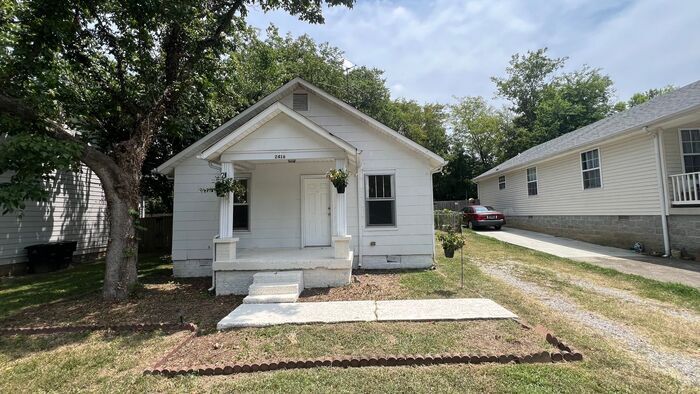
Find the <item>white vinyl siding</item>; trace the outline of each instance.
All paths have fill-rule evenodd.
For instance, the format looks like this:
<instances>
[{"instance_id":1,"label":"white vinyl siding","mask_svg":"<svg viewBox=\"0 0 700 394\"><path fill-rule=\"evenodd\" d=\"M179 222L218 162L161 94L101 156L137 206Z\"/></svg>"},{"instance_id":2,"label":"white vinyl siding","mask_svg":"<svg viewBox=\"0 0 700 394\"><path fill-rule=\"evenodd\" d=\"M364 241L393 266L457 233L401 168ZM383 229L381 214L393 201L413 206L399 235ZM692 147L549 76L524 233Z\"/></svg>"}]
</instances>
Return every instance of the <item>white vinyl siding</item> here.
<instances>
[{"instance_id":1,"label":"white vinyl siding","mask_svg":"<svg viewBox=\"0 0 700 394\"><path fill-rule=\"evenodd\" d=\"M84 165L79 173L59 173L53 180L47 181L46 186L49 193L49 202L28 202L22 216L12 213L0 216L0 265L18 263L26 261L26 254L24 247L36 244L58 241L77 241L76 255L101 252L106 249L109 233L106 202L99 178ZM0 182L6 182L9 178L9 174L1 174Z\"/></svg>"},{"instance_id":2,"label":"white vinyl siding","mask_svg":"<svg viewBox=\"0 0 700 394\"><path fill-rule=\"evenodd\" d=\"M316 95L308 95L308 111L300 113L338 137L360 150L361 180L367 174L393 174L392 195L394 199L395 226L365 226L367 215L358 216L357 176L350 176L346 192L348 234L352 235L352 248L358 256L359 231L363 232L363 256L415 255L431 257L433 253L433 228L432 175L427 160L400 144ZM335 166L333 161L257 163L250 172L250 231L233 232L239 239L239 248L299 247L301 243L300 200L300 175L322 175ZM173 260L211 260L211 243L218 230L219 201L213 193L200 193L199 188L211 186L211 180L218 172L193 155L175 167L174 219L173 224ZM293 149L339 149L324 139L277 116L232 148L231 151ZM365 211L365 185L363 180L360 185L361 212ZM293 95L289 94L281 100L282 104L293 107Z\"/></svg>"},{"instance_id":3,"label":"white vinyl siding","mask_svg":"<svg viewBox=\"0 0 700 394\"><path fill-rule=\"evenodd\" d=\"M650 136L638 135L598 146L603 167L604 187L582 191L581 152L573 152L554 159L536 163L538 180L543 180L538 186L538 198L528 198L526 168L505 173L509 179L508 192L498 190L498 175L481 181L478 186L480 203L484 205L491 205L509 215L521 216L532 215L654 215L659 214L659 197L654 156L653 143Z\"/></svg>"},{"instance_id":4,"label":"white vinyl siding","mask_svg":"<svg viewBox=\"0 0 700 394\"><path fill-rule=\"evenodd\" d=\"M526 169L527 185L528 196L536 196L538 193L538 184L536 168L534 167Z\"/></svg>"}]
</instances>

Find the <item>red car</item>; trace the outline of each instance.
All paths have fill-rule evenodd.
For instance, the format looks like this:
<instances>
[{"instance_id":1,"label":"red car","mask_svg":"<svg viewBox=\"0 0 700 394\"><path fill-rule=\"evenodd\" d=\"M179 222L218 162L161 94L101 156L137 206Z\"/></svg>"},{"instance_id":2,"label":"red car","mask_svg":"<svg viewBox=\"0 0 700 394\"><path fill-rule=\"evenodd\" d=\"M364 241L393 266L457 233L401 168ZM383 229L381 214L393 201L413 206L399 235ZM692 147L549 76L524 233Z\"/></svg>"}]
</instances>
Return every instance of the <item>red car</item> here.
<instances>
[{"instance_id":1,"label":"red car","mask_svg":"<svg viewBox=\"0 0 700 394\"><path fill-rule=\"evenodd\" d=\"M464 222L466 226L475 229L483 227L493 227L497 230L500 230L501 226L506 224L505 216L500 212L494 210L491 206L472 205L462 209Z\"/></svg>"}]
</instances>

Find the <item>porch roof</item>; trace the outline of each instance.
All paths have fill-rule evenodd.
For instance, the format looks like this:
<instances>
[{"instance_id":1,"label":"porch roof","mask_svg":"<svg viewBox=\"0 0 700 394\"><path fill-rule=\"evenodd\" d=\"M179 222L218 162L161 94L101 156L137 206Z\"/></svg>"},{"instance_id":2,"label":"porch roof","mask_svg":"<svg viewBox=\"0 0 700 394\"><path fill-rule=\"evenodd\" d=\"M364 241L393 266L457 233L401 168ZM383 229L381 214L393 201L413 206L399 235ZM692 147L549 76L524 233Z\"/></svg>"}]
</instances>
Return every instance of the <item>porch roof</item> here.
<instances>
[{"instance_id":1,"label":"porch roof","mask_svg":"<svg viewBox=\"0 0 700 394\"><path fill-rule=\"evenodd\" d=\"M274 118L283 114L302 125L307 130L319 136L353 157L356 154L357 150L353 145L334 135L324 128L281 103L277 102L255 116L226 136L209 147L196 157L212 161L218 160L225 151L238 143Z\"/></svg>"}]
</instances>

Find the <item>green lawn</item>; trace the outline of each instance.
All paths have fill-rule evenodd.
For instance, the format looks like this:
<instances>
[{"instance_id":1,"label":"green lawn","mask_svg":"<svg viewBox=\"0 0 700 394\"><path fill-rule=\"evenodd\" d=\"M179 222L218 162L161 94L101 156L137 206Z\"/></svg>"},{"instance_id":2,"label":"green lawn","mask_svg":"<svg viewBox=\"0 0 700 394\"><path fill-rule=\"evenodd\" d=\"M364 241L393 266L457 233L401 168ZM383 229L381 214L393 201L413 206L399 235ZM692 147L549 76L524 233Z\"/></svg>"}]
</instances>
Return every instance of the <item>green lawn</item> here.
<instances>
[{"instance_id":1,"label":"green lawn","mask_svg":"<svg viewBox=\"0 0 700 394\"><path fill-rule=\"evenodd\" d=\"M555 291L575 300L580 307L633 327L638 334L649 338L656 347L680 351L684 344L698 343L698 331L692 331L694 326L664 334L673 320L654 311L608 300L569 283L562 275L578 277L600 285L629 292L639 297L697 313L700 298L694 289L656 282L562 259L495 241L469 231L465 248L464 288L460 288L459 252L453 260L439 256L436 270L402 272L397 286L408 296L418 298L487 297L510 309L530 323L544 325L585 355L581 363L520 365L449 365L445 366L341 369L331 368L271 372L219 377L182 376L172 379L142 375L142 371L170 349L184 335L159 333L120 335L105 333L0 337L0 391L100 391L104 392L141 391L217 392L221 391L308 392L377 392L400 391L429 392L661 392L698 391L625 351L620 343L565 317L524 293L486 274L476 264L502 267L508 264L519 264L517 274L523 279ZM433 350L459 343L466 335L454 336L454 330L469 330L452 323L436 329L399 324L372 324L250 329L241 332L241 355L253 348L255 352L272 352L276 356L302 355L335 348L346 351L365 346L383 349L382 340L387 342L386 348L392 351ZM25 277L3 282L0 291L2 312L18 316L38 308L48 301L74 296L98 289L102 266L94 264L40 277ZM162 281L163 268L155 258L143 264L143 282ZM200 291L195 303L203 310L233 300L208 296ZM133 300L121 309L129 309L148 300L151 293L146 292L143 299ZM199 339L216 343L216 333L206 333ZM673 335L681 337L680 343L669 339ZM81 299L69 302L77 308ZM451 329L450 335L441 333L444 328ZM5 299L13 300L11 307L6 305ZM99 296L93 292L87 298Z\"/></svg>"},{"instance_id":2,"label":"green lawn","mask_svg":"<svg viewBox=\"0 0 700 394\"><path fill-rule=\"evenodd\" d=\"M93 263L77 264L66 269L50 273L24 276L0 278L0 319L4 318L25 308L57 301L74 298L98 292L101 288L104 274L104 264L101 260ZM163 265L155 254L141 257L139 264L139 277L143 280L148 280L149 277L162 275L171 270L171 266Z\"/></svg>"}]
</instances>

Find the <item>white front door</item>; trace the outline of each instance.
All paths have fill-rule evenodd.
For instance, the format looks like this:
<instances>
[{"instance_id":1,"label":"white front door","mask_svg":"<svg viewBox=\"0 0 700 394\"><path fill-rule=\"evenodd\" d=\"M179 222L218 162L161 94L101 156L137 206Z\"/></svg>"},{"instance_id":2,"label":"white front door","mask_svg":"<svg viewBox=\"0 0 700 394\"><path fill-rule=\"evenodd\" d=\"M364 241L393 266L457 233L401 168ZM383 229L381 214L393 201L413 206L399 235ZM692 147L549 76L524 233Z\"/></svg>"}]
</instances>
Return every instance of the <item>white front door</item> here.
<instances>
[{"instance_id":1,"label":"white front door","mask_svg":"<svg viewBox=\"0 0 700 394\"><path fill-rule=\"evenodd\" d=\"M302 178L302 228L303 232L304 246L329 246L331 239L331 207L329 182L324 178Z\"/></svg>"}]
</instances>

